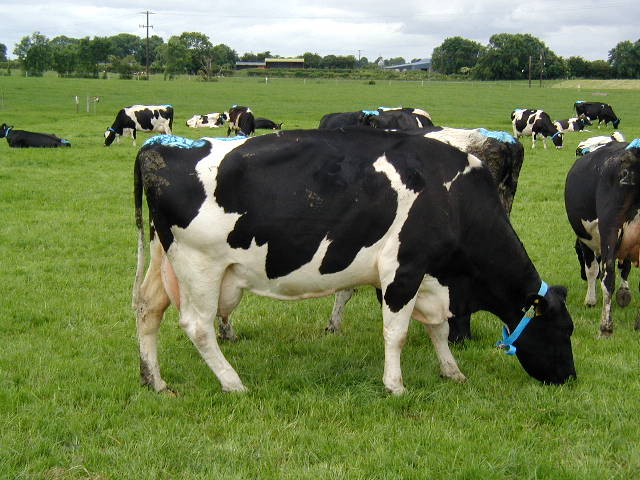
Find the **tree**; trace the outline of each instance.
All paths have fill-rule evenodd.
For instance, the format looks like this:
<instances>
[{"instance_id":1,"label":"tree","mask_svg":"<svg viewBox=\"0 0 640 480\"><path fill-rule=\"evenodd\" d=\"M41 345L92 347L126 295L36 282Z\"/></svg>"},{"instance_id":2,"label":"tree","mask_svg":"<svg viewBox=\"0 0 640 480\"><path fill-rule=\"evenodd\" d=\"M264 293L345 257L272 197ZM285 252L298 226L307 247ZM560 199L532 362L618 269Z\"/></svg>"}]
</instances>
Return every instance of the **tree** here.
<instances>
[{"instance_id":1,"label":"tree","mask_svg":"<svg viewBox=\"0 0 640 480\"><path fill-rule=\"evenodd\" d=\"M7 48L5 44L0 43L0 61L4 62L8 60L7 55Z\"/></svg>"},{"instance_id":2,"label":"tree","mask_svg":"<svg viewBox=\"0 0 640 480\"><path fill-rule=\"evenodd\" d=\"M119 78L124 79L132 79L134 73L142 70L142 66L138 64L134 55L129 55L121 58L114 55L111 55L109 59L112 66L112 70L119 74Z\"/></svg>"},{"instance_id":3,"label":"tree","mask_svg":"<svg viewBox=\"0 0 640 480\"><path fill-rule=\"evenodd\" d=\"M384 61L384 65L386 66L390 66L399 65L407 63L403 57L393 57L395 58L385 59Z\"/></svg>"},{"instance_id":4,"label":"tree","mask_svg":"<svg viewBox=\"0 0 640 480\"><path fill-rule=\"evenodd\" d=\"M462 67L473 67L477 64L479 55L484 51L484 47L480 43L457 36L455 37L446 38L442 44L434 49L432 55L432 64L435 71L445 74L449 74L458 73Z\"/></svg>"},{"instance_id":5,"label":"tree","mask_svg":"<svg viewBox=\"0 0 640 480\"><path fill-rule=\"evenodd\" d=\"M603 60L594 60L590 64L591 77L596 78L602 79L606 79L611 78L613 74L613 70L607 61Z\"/></svg>"},{"instance_id":6,"label":"tree","mask_svg":"<svg viewBox=\"0 0 640 480\"><path fill-rule=\"evenodd\" d=\"M171 36L166 45L162 48L163 52L163 58L165 67L164 74L164 79L171 79L176 74L185 72L189 61L189 51L185 42L178 36Z\"/></svg>"},{"instance_id":7,"label":"tree","mask_svg":"<svg viewBox=\"0 0 640 480\"><path fill-rule=\"evenodd\" d=\"M322 64L322 58L318 53L305 52L303 55L304 63L307 68L320 68Z\"/></svg>"},{"instance_id":8,"label":"tree","mask_svg":"<svg viewBox=\"0 0 640 480\"><path fill-rule=\"evenodd\" d=\"M95 37L92 39L86 37L79 40L78 47L78 70L81 75L97 78L100 70L100 63L106 63L108 58L111 47L111 43L107 37Z\"/></svg>"},{"instance_id":9,"label":"tree","mask_svg":"<svg viewBox=\"0 0 640 480\"><path fill-rule=\"evenodd\" d=\"M630 41L624 41L618 43L608 54L608 61L612 68L612 71L615 76L619 78L635 78L640 76L640 41L636 42L635 44Z\"/></svg>"},{"instance_id":10,"label":"tree","mask_svg":"<svg viewBox=\"0 0 640 480\"><path fill-rule=\"evenodd\" d=\"M232 49L228 46L224 44L219 44L214 46L212 50L213 58L215 65L220 66L226 66L233 67L238 58L236 51Z\"/></svg>"},{"instance_id":11,"label":"tree","mask_svg":"<svg viewBox=\"0 0 640 480\"><path fill-rule=\"evenodd\" d=\"M183 32L179 37L186 47L188 52L188 58L186 68L189 73L196 74L199 70L204 69L208 76L210 73L211 67L213 60L213 46L207 35L197 32Z\"/></svg>"},{"instance_id":12,"label":"tree","mask_svg":"<svg viewBox=\"0 0 640 480\"><path fill-rule=\"evenodd\" d=\"M20 49L19 57L24 69L28 75L35 76L41 76L47 69L51 67L53 58L49 39L38 32L34 32L30 37L24 37L19 44Z\"/></svg>"},{"instance_id":13,"label":"tree","mask_svg":"<svg viewBox=\"0 0 640 480\"><path fill-rule=\"evenodd\" d=\"M506 79L507 80L527 78L529 67L529 57L532 57L532 70L531 75L535 78L539 76L542 70L545 78L557 78L566 75L566 67L563 60L548 48L543 42L529 34L515 34L502 33L494 35L490 38L489 45L480 56L473 73L477 78L488 80Z\"/></svg>"},{"instance_id":14,"label":"tree","mask_svg":"<svg viewBox=\"0 0 640 480\"><path fill-rule=\"evenodd\" d=\"M114 36L108 37L111 44L110 54L117 56L115 57L123 58L129 56L134 56L139 57L144 49L144 43L142 39L136 35L125 33L121 33Z\"/></svg>"},{"instance_id":15,"label":"tree","mask_svg":"<svg viewBox=\"0 0 640 480\"><path fill-rule=\"evenodd\" d=\"M240 58L241 61L254 62L259 62L263 61L267 58L271 58L271 54L272 55L270 51L264 51L266 52L252 53L253 52L244 53Z\"/></svg>"},{"instance_id":16,"label":"tree","mask_svg":"<svg viewBox=\"0 0 640 480\"><path fill-rule=\"evenodd\" d=\"M571 78L587 78L591 75L590 66L590 62L581 57L577 56L572 56L566 60L568 76Z\"/></svg>"}]
</instances>

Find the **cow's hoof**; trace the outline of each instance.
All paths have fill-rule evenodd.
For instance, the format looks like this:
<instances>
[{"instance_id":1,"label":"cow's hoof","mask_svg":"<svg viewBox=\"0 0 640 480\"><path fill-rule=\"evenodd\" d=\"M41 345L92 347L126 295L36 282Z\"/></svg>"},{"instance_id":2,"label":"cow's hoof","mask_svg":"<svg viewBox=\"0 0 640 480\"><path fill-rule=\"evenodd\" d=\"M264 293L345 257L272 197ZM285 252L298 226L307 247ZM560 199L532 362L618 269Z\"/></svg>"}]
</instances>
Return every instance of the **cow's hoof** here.
<instances>
[{"instance_id":1,"label":"cow's hoof","mask_svg":"<svg viewBox=\"0 0 640 480\"><path fill-rule=\"evenodd\" d=\"M240 385L231 385L224 387L222 387L222 391L225 393L244 393L248 391L248 389L242 384L238 384Z\"/></svg>"},{"instance_id":2,"label":"cow's hoof","mask_svg":"<svg viewBox=\"0 0 640 480\"><path fill-rule=\"evenodd\" d=\"M625 289L621 288L617 290L616 296L616 300L617 304L621 307L626 307L631 301L631 293L629 289L627 288Z\"/></svg>"},{"instance_id":3,"label":"cow's hoof","mask_svg":"<svg viewBox=\"0 0 640 480\"><path fill-rule=\"evenodd\" d=\"M165 386L165 388L157 392L171 397L176 397L179 395L177 391L174 389L168 386Z\"/></svg>"},{"instance_id":4,"label":"cow's hoof","mask_svg":"<svg viewBox=\"0 0 640 480\"><path fill-rule=\"evenodd\" d=\"M461 344L466 340L471 340L471 337L472 338L470 334L453 334L452 336L451 332L448 338L448 341L453 344Z\"/></svg>"},{"instance_id":5,"label":"cow's hoof","mask_svg":"<svg viewBox=\"0 0 640 480\"><path fill-rule=\"evenodd\" d=\"M395 395L401 395L405 393L406 391L405 387L404 386L400 386L398 387L385 387L388 393Z\"/></svg>"},{"instance_id":6,"label":"cow's hoof","mask_svg":"<svg viewBox=\"0 0 640 480\"><path fill-rule=\"evenodd\" d=\"M599 336L597 337L602 338L608 338L612 336L613 334L613 330L605 329L600 329Z\"/></svg>"},{"instance_id":7,"label":"cow's hoof","mask_svg":"<svg viewBox=\"0 0 640 480\"><path fill-rule=\"evenodd\" d=\"M448 374L450 375L441 374L441 377L449 379L459 383L465 383L467 379L465 375L460 372L456 372L458 373Z\"/></svg>"}]
</instances>

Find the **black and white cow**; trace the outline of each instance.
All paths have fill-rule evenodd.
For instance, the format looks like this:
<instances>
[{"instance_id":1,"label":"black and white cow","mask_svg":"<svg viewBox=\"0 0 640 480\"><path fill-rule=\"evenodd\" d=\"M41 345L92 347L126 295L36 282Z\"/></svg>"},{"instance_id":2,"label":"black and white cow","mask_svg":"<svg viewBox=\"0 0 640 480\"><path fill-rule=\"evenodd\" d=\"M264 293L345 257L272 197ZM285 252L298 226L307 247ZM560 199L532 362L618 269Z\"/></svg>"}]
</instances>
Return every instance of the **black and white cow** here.
<instances>
[{"instance_id":1,"label":"black and white cow","mask_svg":"<svg viewBox=\"0 0 640 480\"><path fill-rule=\"evenodd\" d=\"M580 142L577 147L576 151L576 155L579 156L585 155L585 154L596 150L609 143L614 142L624 142L625 140L624 136L619 132L615 131L609 136L601 136L591 137L587 139Z\"/></svg>"},{"instance_id":2,"label":"black and white cow","mask_svg":"<svg viewBox=\"0 0 640 480\"><path fill-rule=\"evenodd\" d=\"M404 392L400 360L411 317L425 324L435 349L443 376L459 381L465 380L448 346L448 317L485 309L497 315L512 333L499 344L517 357L526 372L542 382L560 384L575 376L571 344L572 320L565 304L566 288L545 286L513 229L497 195L493 179L478 158L441 142L415 135L369 129L291 130L250 138L223 141L209 138L193 141L171 136L158 136L146 142L136 158L134 174L138 257L133 303L137 316L142 382L160 391L168 388L160 373L156 349L158 329L165 309L172 302L180 309L180 324L221 383L223 391L242 391L246 388L217 345L213 321L217 313L228 316L239 303L244 290L271 297L291 300L327 295L342 289L368 284L382 289L385 356L383 381L386 389L396 394ZM151 262L143 282L145 246L142 213L143 189L154 228ZM533 318L522 315L534 305Z\"/></svg>"},{"instance_id":3,"label":"black and white cow","mask_svg":"<svg viewBox=\"0 0 640 480\"><path fill-rule=\"evenodd\" d=\"M283 122L279 123L273 122L273 121L263 117L255 117L255 129L281 130Z\"/></svg>"},{"instance_id":4,"label":"black and white cow","mask_svg":"<svg viewBox=\"0 0 640 480\"><path fill-rule=\"evenodd\" d=\"M235 135L241 134L245 136L249 136L255 132L255 119L252 112L249 107L234 105L225 113L228 119L228 127L227 136L229 136L233 131Z\"/></svg>"},{"instance_id":5,"label":"black and white cow","mask_svg":"<svg viewBox=\"0 0 640 480\"><path fill-rule=\"evenodd\" d=\"M356 126L366 126L366 120L369 115L374 114L374 112L368 112L360 110L362 111L350 112L338 112L325 114L320 120L318 128L321 129L328 129L349 127Z\"/></svg>"},{"instance_id":6,"label":"black and white cow","mask_svg":"<svg viewBox=\"0 0 640 480\"><path fill-rule=\"evenodd\" d=\"M409 130L416 128L426 128L434 126L432 119L429 113L422 109L409 107L378 107L379 116L369 118L371 125L376 128L390 129Z\"/></svg>"},{"instance_id":7,"label":"black and white cow","mask_svg":"<svg viewBox=\"0 0 640 480\"><path fill-rule=\"evenodd\" d=\"M224 125L224 122L228 120L225 113L210 113L208 114L194 115L186 121L186 125L191 128L218 128Z\"/></svg>"},{"instance_id":8,"label":"black and white cow","mask_svg":"<svg viewBox=\"0 0 640 480\"><path fill-rule=\"evenodd\" d=\"M584 128L593 124L585 115L581 115L578 117L574 117L564 120L553 121L554 126L561 132L570 131L588 131Z\"/></svg>"},{"instance_id":9,"label":"black and white cow","mask_svg":"<svg viewBox=\"0 0 640 480\"><path fill-rule=\"evenodd\" d=\"M426 129L418 130L411 133L441 141L478 157L491 174L497 187L500 200L506 212L510 214L516 191L519 175L524 159L524 149L521 143L516 141L514 137L505 132L488 130L483 128L473 129L462 129L446 127L431 127ZM340 330L345 305L351 297L354 291L351 289L337 292L328 325L326 331L335 332ZM456 343L471 337L470 315L450 317L449 322L449 341ZM223 319L221 327L228 323L228 319Z\"/></svg>"},{"instance_id":10,"label":"black and white cow","mask_svg":"<svg viewBox=\"0 0 640 480\"><path fill-rule=\"evenodd\" d=\"M550 137L556 148L561 148L563 144L563 135L552 122L548 114L542 110L524 109L515 109L511 114L514 136L519 139L522 136L532 136L532 148L535 148L535 143L538 136L541 136L544 147L546 150L546 138Z\"/></svg>"},{"instance_id":11,"label":"black and white cow","mask_svg":"<svg viewBox=\"0 0 640 480\"><path fill-rule=\"evenodd\" d=\"M9 146L15 148L42 147L70 147L71 145L70 141L62 138L60 138L53 134L26 131L24 130L15 130L13 127L3 123L0 127L0 138L6 138Z\"/></svg>"},{"instance_id":12,"label":"black and white cow","mask_svg":"<svg viewBox=\"0 0 640 480\"><path fill-rule=\"evenodd\" d=\"M587 102L579 100L574 103L574 107L578 115L584 115L592 121L598 120L598 128L600 128L601 123L604 122L605 126L611 121L613 128L617 129L621 119L616 116L612 108L609 104L598 102Z\"/></svg>"},{"instance_id":13,"label":"black and white cow","mask_svg":"<svg viewBox=\"0 0 640 480\"><path fill-rule=\"evenodd\" d=\"M638 266L640 249L640 138L630 142L612 142L577 159L567 175L565 190L565 203L568 219L577 237L576 250L580 263L582 279L587 280L587 292L584 303L590 307L596 304L596 280L600 275L603 295L603 304L600 323L600 336L608 336L613 333L612 304L611 300L615 287L615 264L617 260L621 268L622 283L617 293L617 303L624 307L630 302L631 296L627 280L631 264ZM640 316L635 325L636 329L640 328Z\"/></svg>"},{"instance_id":14,"label":"black and white cow","mask_svg":"<svg viewBox=\"0 0 640 480\"><path fill-rule=\"evenodd\" d=\"M173 121L174 111L172 105L134 105L120 109L113 123L104 133L105 139L105 146L109 146L117 139L122 136L131 136L133 140L133 144L136 145L136 135L137 131L156 132L171 134Z\"/></svg>"}]
</instances>

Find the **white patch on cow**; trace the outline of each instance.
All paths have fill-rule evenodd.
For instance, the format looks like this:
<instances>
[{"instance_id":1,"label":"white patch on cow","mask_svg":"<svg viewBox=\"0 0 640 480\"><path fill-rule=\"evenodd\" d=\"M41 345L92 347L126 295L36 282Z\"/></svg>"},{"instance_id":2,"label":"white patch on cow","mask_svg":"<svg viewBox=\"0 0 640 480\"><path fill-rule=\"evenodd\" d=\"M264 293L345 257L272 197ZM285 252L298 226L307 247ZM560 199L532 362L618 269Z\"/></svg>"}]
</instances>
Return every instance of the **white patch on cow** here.
<instances>
[{"instance_id":1,"label":"white patch on cow","mask_svg":"<svg viewBox=\"0 0 640 480\"><path fill-rule=\"evenodd\" d=\"M591 221L581 219L581 223L586 231L591 237L591 239L580 238L580 241L586 245L599 256L600 254L600 237L598 223L598 219Z\"/></svg>"},{"instance_id":2,"label":"white patch on cow","mask_svg":"<svg viewBox=\"0 0 640 480\"><path fill-rule=\"evenodd\" d=\"M418 291L417 298L412 316L415 319L425 324L439 324L453 316L450 310L450 297L449 288L443 285L434 277L426 275L423 280Z\"/></svg>"},{"instance_id":3,"label":"white patch on cow","mask_svg":"<svg viewBox=\"0 0 640 480\"><path fill-rule=\"evenodd\" d=\"M443 184L444 187L449 191L453 183L460 177L467 174L476 168L482 168L482 162L478 158L471 154L468 154L467 157L468 161L468 165L462 171L458 171L454 177L450 181Z\"/></svg>"}]
</instances>

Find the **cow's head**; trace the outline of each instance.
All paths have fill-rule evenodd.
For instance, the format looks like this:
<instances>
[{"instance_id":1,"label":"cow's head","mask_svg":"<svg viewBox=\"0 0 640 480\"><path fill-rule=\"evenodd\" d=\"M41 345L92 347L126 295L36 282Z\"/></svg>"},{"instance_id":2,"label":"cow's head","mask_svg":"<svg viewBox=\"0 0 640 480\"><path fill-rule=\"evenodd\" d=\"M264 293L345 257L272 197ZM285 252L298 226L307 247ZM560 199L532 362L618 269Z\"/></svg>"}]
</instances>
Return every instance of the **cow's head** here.
<instances>
[{"instance_id":1,"label":"cow's head","mask_svg":"<svg viewBox=\"0 0 640 480\"><path fill-rule=\"evenodd\" d=\"M525 371L534 378L546 384L562 384L571 378L576 378L576 373L573 358L571 340L573 329L573 323L565 303L567 292L566 288L561 286L551 286L543 296L537 294L529 300L535 311L535 315L523 331L516 343L516 355Z\"/></svg>"},{"instance_id":2,"label":"cow's head","mask_svg":"<svg viewBox=\"0 0 640 480\"><path fill-rule=\"evenodd\" d=\"M620 118L616 117L612 122L613 128L617 129L619 124L621 120Z\"/></svg>"},{"instance_id":3,"label":"cow's head","mask_svg":"<svg viewBox=\"0 0 640 480\"><path fill-rule=\"evenodd\" d=\"M591 126L592 124L592 123L588 117L584 114L580 114L578 118L581 122L583 126Z\"/></svg>"},{"instance_id":4,"label":"cow's head","mask_svg":"<svg viewBox=\"0 0 640 480\"><path fill-rule=\"evenodd\" d=\"M2 138L6 137L8 133L13 127L14 126L8 126L7 124L3 123L0 127L0 138Z\"/></svg>"},{"instance_id":5,"label":"cow's head","mask_svg":"<svg viewBox=\"0 0 640 480\"><path fill-rule=\"evenodd\" d=\"M116 134L117 134L116 130L112 127L108 127L104 133L105 141L105 146L110 146L116 138Z\"/></svg>"},{"instance_id":6,"label":"cow's head","mask_svg":"<svg viewBox=\"0 0 640 480\"><path fill-rule=\"evenodd\" d=\"M556 131L551 137L551 139L556 148L562 148L563 144L563 133L559 131Z\"/></svg>"}]
</instances>

